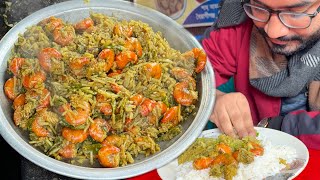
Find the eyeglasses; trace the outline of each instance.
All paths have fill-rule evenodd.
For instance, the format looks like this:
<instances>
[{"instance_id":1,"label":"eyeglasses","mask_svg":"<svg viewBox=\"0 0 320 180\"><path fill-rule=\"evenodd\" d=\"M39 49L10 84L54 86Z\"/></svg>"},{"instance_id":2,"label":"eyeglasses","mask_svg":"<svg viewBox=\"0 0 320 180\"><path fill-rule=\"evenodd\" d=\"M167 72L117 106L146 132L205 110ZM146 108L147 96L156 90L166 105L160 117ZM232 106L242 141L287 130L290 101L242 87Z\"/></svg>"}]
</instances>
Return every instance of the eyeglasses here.
<instances>
[{"instance_id":1,"label":"eyeglasses","mask_svg":"<svg viewBox=\"0 0 320 180\"><path fill-rule=\"evenodd\" d=\"M311 23L313 18L317 16L320 11L320 5L318 8L313 14L302 13L286 11L280 11L262 8L263 7L256 6L249 3L246 3L242 5L247 15L253 20L265 23L269 21L271 14L277 14L277 15L280 20L285 26L289 28L302 29L307 28L309 27Z\"/></svg>"}]
</instances>

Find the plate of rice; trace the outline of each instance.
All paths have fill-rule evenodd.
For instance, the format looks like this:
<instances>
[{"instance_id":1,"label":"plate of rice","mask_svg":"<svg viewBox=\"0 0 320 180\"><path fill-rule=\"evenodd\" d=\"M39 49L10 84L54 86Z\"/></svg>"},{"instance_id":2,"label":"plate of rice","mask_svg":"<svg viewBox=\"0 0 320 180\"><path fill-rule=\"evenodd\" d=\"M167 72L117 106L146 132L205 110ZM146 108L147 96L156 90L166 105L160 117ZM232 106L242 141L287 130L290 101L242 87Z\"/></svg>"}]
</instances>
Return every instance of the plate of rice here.
<instances>
[{"instance_id":1,"label":"plate of rice","mask_svg":"<svg viewBox=\"0 0 320 180\"><path fill-rule=\"evenodd\" d=\"M241 179L255 180L253 179L292 179L299 175L307 165L309 158L309 154L305 145L298 139L293 136L277 130L257 127L257 138L248 137L240 139L230 137L223 134L217 129L205 130L188 149L175 160L165 166L161 167L157 171L160 177L165 180L196 180L209 180L230 179L234 180Z\"/></svg>"}]
</instances>

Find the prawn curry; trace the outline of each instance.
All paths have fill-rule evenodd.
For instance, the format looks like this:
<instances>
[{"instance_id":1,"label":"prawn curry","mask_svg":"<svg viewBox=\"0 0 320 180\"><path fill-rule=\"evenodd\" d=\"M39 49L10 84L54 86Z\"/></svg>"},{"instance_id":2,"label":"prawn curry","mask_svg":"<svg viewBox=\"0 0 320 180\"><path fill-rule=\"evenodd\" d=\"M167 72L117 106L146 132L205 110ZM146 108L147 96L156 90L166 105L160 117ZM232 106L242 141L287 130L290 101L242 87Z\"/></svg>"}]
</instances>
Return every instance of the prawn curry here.
<instances>
[{"instance_id":1,"label":"prawn curry","mask_svg":"<svg viewBox=\"0 0 320 180\"><path fill-rule=\"evenodd\" d=\"M170 47L169 43L163 38L161 32L154 32L150 26L140 21L132 21L121 20L98 13L91 13L89 17L74 24L66 22L56 17L50 17L27 29L25 33L21 35L15 45L12 57L8 61L8 72L10 76L4 86L4 91L9 100L13 102L13 121L16 126L29 133L29 143L40 149L48 156L74 164L80 164L85 161L89 161L92 166L96 161L100 166L112 168L134 163L134 158L141 154L147 156L160 151L159 141L170 140L181 132L180 124L190 115L195 113L195 104L198 99L198 92L196 84L196 75L204 69L206 62L206 55L203 50L196 48L186 52L180 52Z\"/></svg>"},{"instance_id":2,"label":"prawn curry","mask_svg":"<svg viewBox=\"0 0 320 180\"><path fill-rule=\"evenodd\" d=\"M199 138L182 154L178 158L178 164L182 164L186 162L193 162L194 169L199 170L203 169L210 168L210 176L218 177L222 177L225 179L230 180L237 174L238 164L240 163L249 164L253 162L255 156L262 156L264 152L264 149L261 144L260 141L255 138L251 137L246 137L242 139L234 138L223 134L218 136L218 138Z\"/></svg>"}]
</instances>

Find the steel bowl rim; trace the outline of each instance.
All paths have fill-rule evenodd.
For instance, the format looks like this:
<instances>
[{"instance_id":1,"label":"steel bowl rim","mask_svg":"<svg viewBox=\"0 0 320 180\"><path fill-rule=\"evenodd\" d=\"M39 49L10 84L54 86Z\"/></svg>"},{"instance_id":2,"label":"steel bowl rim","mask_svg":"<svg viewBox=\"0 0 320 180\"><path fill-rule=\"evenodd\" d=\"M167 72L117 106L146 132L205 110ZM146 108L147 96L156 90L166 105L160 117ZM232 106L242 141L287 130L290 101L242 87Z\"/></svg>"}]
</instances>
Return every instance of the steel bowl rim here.
<instances>
[{"instance_id":1,"label":"steel bowl rim","mask_svg":"<svg viewBox=\"0 0 320 180\"><path fill-rule=\"evenodd\" d=\"M0 118L2 119L0 122L0 132L3 138L20 154L37 165L56 173L66 176L83 179L113 179L117 178L122 179L137 176L162 166L174 159L184 151L201 133L206 124L206 121L199 121L203 123L197 121L193 121L190 126L192 129L188 128L180 138L169 147L157 154L140 162L117 168L90 168L73 165L59 161L40 152L20 137L6 119L3 111L1 107L0 112ZM124 1L110 0L103 2L99 2L99 0L91 0L89 4L84 3L82 0L73 0L52 5L38 11L37 11L23 19L7 32L0 42L0 63L4 63L4 55L11 49L10 44L12 44L18 39L18 34L24 32L26 27L37 23L41 20L52 15L60 14L78 8L97 8L102 7L109 8L113 6L112 3L120 4L123 8L135 6L137 11L142 10L147 13L151 13L177 28L180 32L193 39L193 44L197 47L201 47L200 43L186 30L179 24L163 14L155 10L139 5ZM213 107L215 102L214 73L209 60L205 68L205 73L201 73L202 84L204 88L202 88L203 97L212 97L204 100L205 103L200 105L199 110L195 118L195 120L200 117L210 118L211 110L206 109ZM1 99L0 101L6 101L5 99ZM204 89L208 87L208 91Z\"/></svg>"}]
</instances>

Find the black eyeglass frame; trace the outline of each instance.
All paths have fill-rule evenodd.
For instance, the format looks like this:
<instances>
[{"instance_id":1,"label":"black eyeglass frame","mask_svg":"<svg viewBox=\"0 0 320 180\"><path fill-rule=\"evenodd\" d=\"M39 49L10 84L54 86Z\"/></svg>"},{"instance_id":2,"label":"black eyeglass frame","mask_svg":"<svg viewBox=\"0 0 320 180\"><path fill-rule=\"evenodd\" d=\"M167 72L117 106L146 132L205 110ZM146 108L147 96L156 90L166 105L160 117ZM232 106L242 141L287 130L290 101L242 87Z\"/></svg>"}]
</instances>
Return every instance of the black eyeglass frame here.
<instances>
[{"instance_id":1,"label":"black eyeglass frame","mask_svg":"<svg viewBox=\"0 0 320 180\"><path fill-rule=\"evenodd\" d=\"M261 22L265 23L269 21L272 14L276 14L281 22L287 27L289 28L298 29L304 29L308 28L311 24L312 23L312 19L317 16L320 12L320 4L319 6L315 12L311 14L305 13L300 13L289 11L274 10L261 7L254 5L250 3L246 3L243 1L241 1L241 3L244 9L246 8L243 6L251 6L259 8L268 12L269 12L269 18L264 21L259 20L255 19L254 19L248 15L251 19ZM305 27L298 27L290 26L285 23L280 16L280 13L286 13L299 14L307 16L310 18L310 23Z\"/></svg>"}]
</instances>

